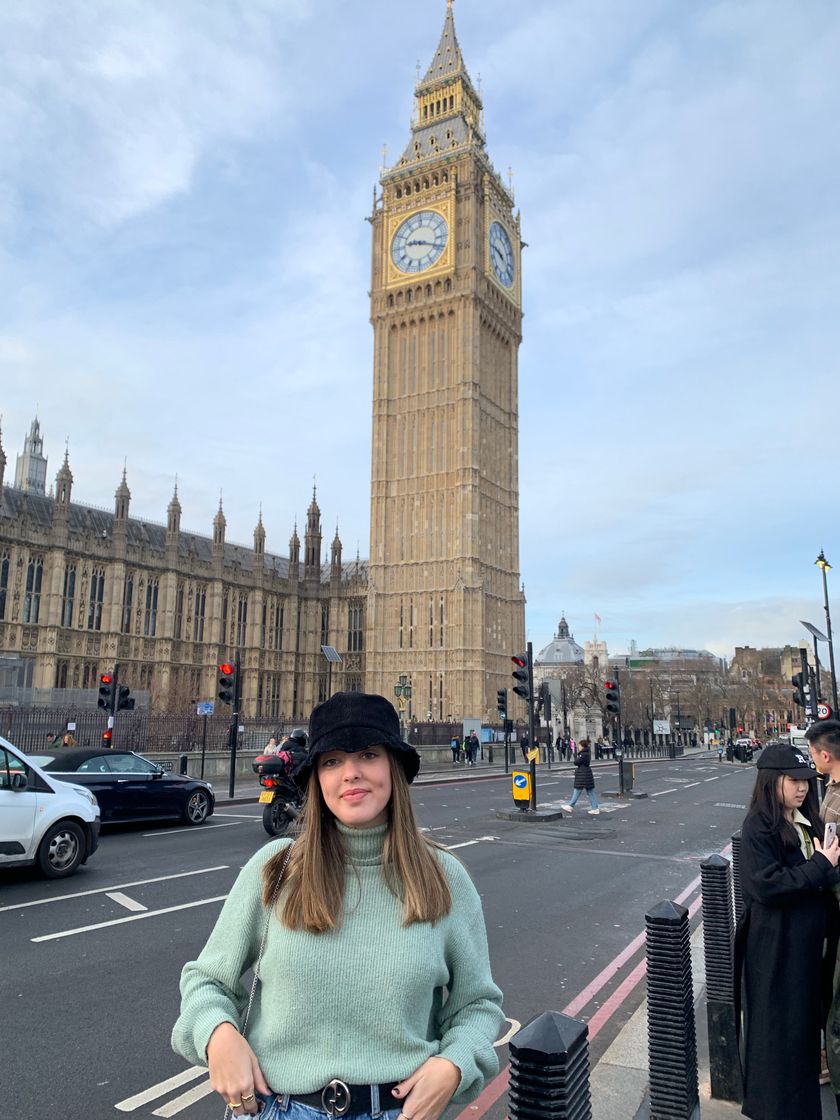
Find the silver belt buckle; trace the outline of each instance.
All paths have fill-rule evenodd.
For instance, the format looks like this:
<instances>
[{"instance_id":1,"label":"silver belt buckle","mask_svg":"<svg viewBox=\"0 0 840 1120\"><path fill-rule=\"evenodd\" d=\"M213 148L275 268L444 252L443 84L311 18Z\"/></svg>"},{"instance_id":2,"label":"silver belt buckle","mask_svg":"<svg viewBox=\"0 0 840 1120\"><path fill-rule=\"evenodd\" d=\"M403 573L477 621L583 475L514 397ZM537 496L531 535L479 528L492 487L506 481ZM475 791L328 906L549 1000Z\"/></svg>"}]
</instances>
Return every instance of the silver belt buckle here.
<instances>
[{"instance_id":1,"label":"silver belt buckle","mask_svg":"<svg viewBox=\"0 0 840 1120\"><path fill-rule=\"evenodd\" d=\"M338 1079L332 1079L322 1092L321 1097L322 1106L327 1114L332 1118L343 1115L348 1112L351 1104L351 1097L349 1088L346 1083Z\"/></svg>"}]
</instances>

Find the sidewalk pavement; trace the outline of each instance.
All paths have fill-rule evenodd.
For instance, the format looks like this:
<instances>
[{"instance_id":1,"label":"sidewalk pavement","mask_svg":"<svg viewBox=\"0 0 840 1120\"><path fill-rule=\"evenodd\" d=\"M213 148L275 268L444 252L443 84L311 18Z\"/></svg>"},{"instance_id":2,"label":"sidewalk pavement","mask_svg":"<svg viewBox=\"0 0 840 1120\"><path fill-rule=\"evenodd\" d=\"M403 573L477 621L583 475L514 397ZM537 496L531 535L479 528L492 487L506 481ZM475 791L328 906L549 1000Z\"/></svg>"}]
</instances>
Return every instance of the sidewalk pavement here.
<instances>
[{"instance_id":1,"label":"sidewalk pavement","mask_svg":"<svg viewBox=\"0 0 840 1120\"><path fill-rule=\"evenodd\" d=\"M491 764L481 761L472 767L460 763L455 766L420 773L415 781L415 785L457 781L473 781L477 779L506 777L502 751L502 761ZM227 794L227 779L213 779L217 795L216 805L220 807L236 803L256 802L260 791L255 775L253 781L246 777L238 778L232 801ZM550 771L543 763L538 770L538 780L557 773L571 774L574 769L573 762L554 762ZM709 754L706 748L686 748L681 758L689 758ZM671 760L666 757L651 757L627 760L640 765ZM594 771L615 765L614 760L603 760L591 763ZM523 765L517 757L511 764L517 768Z\"/></svg>"},{"instance_id":2,"label":"sidewalk pavement","mask_svg":"<svg viewBox=\"0 0 840 1120\"><path fill-rule=\"evenodd\" d=\"M594 1068L591 1075L592 1120L650 1120L650 1102L648 1092L648 1056L647 1003L645 999ZM705 969L703 950L703 927L702 922L691 937L692 976L695 999L695 1014L698 1060L700 1111L702 1120L734 1120L743 1116L740 1104L711 1099L706 1008ZM829 1086L822 1086L823 1120L837 1120L838 1115L833 1094Z\"/></svg>"}]
</instances>

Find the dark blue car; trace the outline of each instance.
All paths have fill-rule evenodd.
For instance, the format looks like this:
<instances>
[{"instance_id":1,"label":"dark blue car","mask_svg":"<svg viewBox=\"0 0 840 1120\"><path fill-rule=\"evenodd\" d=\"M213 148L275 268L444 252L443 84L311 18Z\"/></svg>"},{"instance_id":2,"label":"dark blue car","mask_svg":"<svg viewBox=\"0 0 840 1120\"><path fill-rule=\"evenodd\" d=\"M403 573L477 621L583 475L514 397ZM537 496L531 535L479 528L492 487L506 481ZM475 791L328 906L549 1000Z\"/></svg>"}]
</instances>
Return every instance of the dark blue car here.
<instances>
[{"instance_id":1,"label":"dark blue car","mask_svg":"<svg viewBox=\"0 0 840 1120\"><path fill-rule=\"evenodd\" d=\"M167 771L138 754L107 749L57 748L31 757L33 762L57 778L87 787L97 798L103 824L166 819L180 819L189 824L201 824L214 812L215 802L212 786L203 780Z\"/></svg>"}]
</instances>

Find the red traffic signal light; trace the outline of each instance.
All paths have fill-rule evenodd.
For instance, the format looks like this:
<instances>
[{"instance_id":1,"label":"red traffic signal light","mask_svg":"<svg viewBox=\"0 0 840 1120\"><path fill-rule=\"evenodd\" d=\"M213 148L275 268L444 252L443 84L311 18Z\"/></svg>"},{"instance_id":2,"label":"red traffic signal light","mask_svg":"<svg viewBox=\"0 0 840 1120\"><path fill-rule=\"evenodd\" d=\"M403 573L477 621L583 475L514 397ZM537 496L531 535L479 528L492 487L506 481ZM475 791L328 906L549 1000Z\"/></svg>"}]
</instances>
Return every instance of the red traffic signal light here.
<instances>
[{"instance_id":1,"label":"red traffic signal light","mask_svg":"<svg viewBox=\"0 0 840 1120\"><path fill-rule=\"evenodd\" d=\"M511 656L511 660L517 668L513 671L512 676L517 682L512 691L530 703L532 698L532 682L529 661L526 653Z\"/></svg>"},{"instance_id":2,"label":"red traffic signal light","mask_svg":"<svg viewBox=\"0 0 840 1120\"><path fill-rule=\"evenodd\" d=\"M110 748L112 745L112 730L109 728L103 732L102 737L102 746L105 748Z\"/></svg>"},{"instance_id":3,"label":"red traffic signal light","mask_svg":"<svg viewBox=\"0 0 840 1120\"><path fill-rule=\"evenodd\" d=\"M113 675L105 673L100 675L100 683L105 684L111 684L113 680Z\"/></svg>"},{"instance_id":4,"label":"red traffic signal light","mask_svg":"<svg viewBox=\"0 0 840 1120\"><path fill-rule=\"evenodd\" d=\"M218 684L218 697L222 703L229 705L234 706L237 698L238 683L237 678L236 669L234 665L230 663L223 663L218 666L219 671Z\"/></svg>"}]
</instances>

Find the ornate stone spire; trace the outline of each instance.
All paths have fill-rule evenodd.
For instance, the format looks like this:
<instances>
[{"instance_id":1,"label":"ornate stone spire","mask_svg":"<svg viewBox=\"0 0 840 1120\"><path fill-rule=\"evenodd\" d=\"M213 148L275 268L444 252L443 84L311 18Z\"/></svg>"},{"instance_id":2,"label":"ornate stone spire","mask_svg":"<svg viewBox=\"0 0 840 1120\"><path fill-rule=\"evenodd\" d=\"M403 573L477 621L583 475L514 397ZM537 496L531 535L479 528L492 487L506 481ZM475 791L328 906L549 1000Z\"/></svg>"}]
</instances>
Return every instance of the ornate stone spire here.
<instances>
[{"instance_id":1,"label":"ornate stone spire","mask_svg":"<svg viewBox=\"0 0 840 1120\"><path fill-rule=\"evenodd\" d=\"M254 553L258 556L263 556L265 552L265 548L266 534L262 518L262 510L260 505L258 521L254 531Z\"/></svg>"},{"instance_id":2,"label":"ornate stone spire","mask_svg":"<svg viewBox=\"0 0 840 1120\"><path fill-rule=\"evenodd\" d=\"M7 463L7 459L2 444L2 430L0 427L0 501L2 501L2 492L4 484L5 468Z\"/></svg>"},{"instance_id":3,"label":"ornate stone spire","mask_svg":"<svg viewBox=\"0 0 840 1120\"><path fill-rule=\"evenodd\" d=\"M313 578L320 576L322 536L320 518L321 512L317 503L315 486L313 484L313 496L307 514L307 524L305 536L305 547L304 572L305 578Z\"/></svg>"},{"instance_id":4,"label":"ornate stone spire","mask_svg":"<svg viewBox=\"0 0 840 1120\"><path fill-rule=\"evenodd\" d=\"M226 521L222 505L222 496L220 492L219 507L213 521L213 540L214 548L219 549L223 548L225 539Z\"/></svg>"},{"instance_id":5,"label":"ornate stone spire","mask_svg":"<svg viewBox=\"0 0 840 1120\"><path fill-rule=\"evenodd\" d=\"M342 544L339 535L338 525L336 525L336 531L331 547L331 576L334 578L340 577L341 572L342 554Z\"/></svg>"},{"instance_id":6,"label":"ornate stone spire","mask_svg":"<svg viewBox=\"0 0 840 1120\"><path fill-rule=\"evenodd\" d=\"M56 476L55 489L56 500L57 504L67 507L70 503L73 477L69 464L69 445L66 445L63 463Z\"/></svg>"},{"instance_id":7,"label":"ornate stone spire","mask_svg":"<svg viewBox=\"0 0 840 1120\"><path fill-rule=\"evenodd\" d=\"M178 495L178 485L176 476L173 495L167 508L167 531L168 537L177 537L180 532L180 522L182 510Z\"/></svg>"},{"instance_id":8,"label":"ornate stone spire","mask_svg":"<svg viewBox=\"0 0 840 1120\"><path fill-rule=\"evenodd\" d=\"M558 628L556 636L557 639L568 639L570 635L569 627L564 615L562 615L558 625Z\"/></svg>"},{"instance_id":9,"label":"ornate stone spire","mask_svg":"<svg viewBox=\"0 0 840 1120\"><path fill-rule=\"evenodd\" d=\"M297 529L297 523L295 519L294 529L289 544L289 553L290 577L296 580L299 576L300 554L300 540Z\"/></svg>"},{"instance_id":10,"label":"ornate stone spire","mask_svg":"<svg viewBox=\"0 0 840 1120\"><path fill-rule=\"evenodd\" d=\"M128 518L131 493L127 483L126 470L126 466L124 465L121 481L115 493L115 521L120 522L126 522Z\"/></svg>"}]
</instances>

